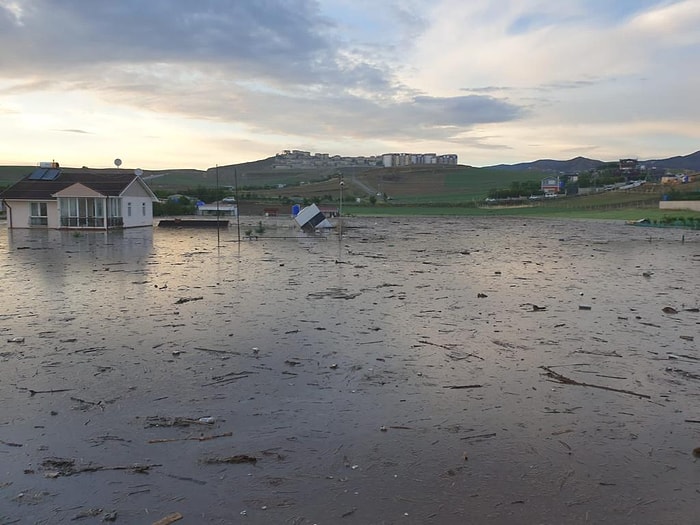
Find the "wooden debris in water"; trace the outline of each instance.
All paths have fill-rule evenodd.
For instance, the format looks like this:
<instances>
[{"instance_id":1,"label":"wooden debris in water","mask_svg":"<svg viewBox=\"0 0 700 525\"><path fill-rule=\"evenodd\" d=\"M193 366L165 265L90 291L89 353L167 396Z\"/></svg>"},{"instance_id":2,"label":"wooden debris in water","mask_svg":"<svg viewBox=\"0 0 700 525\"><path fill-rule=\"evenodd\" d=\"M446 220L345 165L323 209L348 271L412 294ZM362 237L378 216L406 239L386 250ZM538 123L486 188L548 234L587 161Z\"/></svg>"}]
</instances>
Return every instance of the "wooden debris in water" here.
<instances>
[{"instance_id":1,"label":"wooden debris in water","mask_svg":"<svg viewBox=\"0 0 700 525\"><path fill-rule=\"evenodd\" d=\"M242 464L247 463L254 464L258 461L256 457L243 454L231 456L225 457L218 457L208 458L202 461L205 464Z\"/></svg>"},{"instance_id":2,"label":"wooden debris in water","mask_svg":"<svg viewBox=\"0 0 700 525\"><path fill-rule=\"evenodd\" d=\"M642 398L651 399L649 395L639 393L628 390L587 383L574 380L556 372L545 366L540 366L541 369L545 370L547 376L556 382L563 384L565 384L595 388L637 396Z\"/></svg>"},{"instance_id":3,"label":"wooden debris in water","mask_svg":"<svg viewBox=\"0 0 700 525\"><path fill-rule=\"evenodd\" d=\"M170 514L153 523L153 525L169 525L173 523L182 519L183 515L178 512Z\"/></svg>"}]
</instances>

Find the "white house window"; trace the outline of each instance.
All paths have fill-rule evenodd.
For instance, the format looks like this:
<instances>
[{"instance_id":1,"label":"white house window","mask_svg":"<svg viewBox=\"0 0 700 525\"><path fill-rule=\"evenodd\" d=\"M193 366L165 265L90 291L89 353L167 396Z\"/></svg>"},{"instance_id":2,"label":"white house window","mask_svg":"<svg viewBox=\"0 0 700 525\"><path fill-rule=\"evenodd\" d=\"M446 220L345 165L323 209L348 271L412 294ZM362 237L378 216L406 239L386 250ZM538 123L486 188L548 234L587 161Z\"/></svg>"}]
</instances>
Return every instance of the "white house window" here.
<instances>
[{"instance_id":1,"label":"white house window","mask_svg":"<svg viewBox=\"0 0 700 525\"><path fill-rule=\"evenodd\" d=\"M59 199L61 227L78 228L103 228L105 224L105 203L103 198L85 198L63 197Z\"/></svg>"},{"instance_id":2,"label":"white house window","mask_svg":"<svg viewBox=\"0 0 700 525\"><path fill-rule=\"evenodd\" d=\"M129 202L127 204L127 216L131 217L132 215L132 204L133 203Z\"/></svg>"},{"instance_id":3,"label":"white house window","mask_svg":"<svg viewBox=\"0 0 700 525\"><path fill-rule=\"evenodd\" d=\"M121 198L116 198L110 197L108 201L108 217L117 217L122 218L121 202Z\"/></svg>"},{"instance_id":4,"label":"white house window","mask_svg":"<svg viewBox=\"0 0 700 525\"><path fill-rule=\"evenodd\" d=\"M32 202L30 208L30 226L48 226L48 220L47 203L43 202Z\"/></svg>"},{"instance_id":5,"label":"white house window","mask_svg":"<svg viewBox=\"0 0 700 525\"><path fill-rule=\"evenodd\" d=\"M145 218L146 214L146 204L144 201L142 204L142 214Z\"/></svg>"}]
</instances>

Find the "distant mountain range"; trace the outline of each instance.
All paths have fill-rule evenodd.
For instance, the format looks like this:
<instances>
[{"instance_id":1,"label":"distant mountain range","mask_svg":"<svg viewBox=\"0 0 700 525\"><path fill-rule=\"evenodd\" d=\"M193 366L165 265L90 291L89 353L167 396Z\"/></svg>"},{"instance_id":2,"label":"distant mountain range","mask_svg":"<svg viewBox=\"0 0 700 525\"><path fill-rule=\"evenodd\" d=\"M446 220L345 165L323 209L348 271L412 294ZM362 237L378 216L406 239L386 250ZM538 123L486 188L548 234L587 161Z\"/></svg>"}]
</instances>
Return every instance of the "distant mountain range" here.
<instances>
[{"instance_id":1,"label":"distant mountain range","mask_svg":"<svg viewBox=\"0 0 700 525\"><path fill-rule=\"evenodd\" d=\"M578 173L585 172L607 163L603 161L581 157L577 157L572 159L563 161L548 159L543 159L531 162L514 164L502 164L491 166L485 168L514 171L529 171L546 172L569 173ZM668 169L678 169L700 171L700 150L685 156L677 156L665 159L644 160L640 160L639 163L648 167L652 167Z\"/></svg>"}]
</instances>

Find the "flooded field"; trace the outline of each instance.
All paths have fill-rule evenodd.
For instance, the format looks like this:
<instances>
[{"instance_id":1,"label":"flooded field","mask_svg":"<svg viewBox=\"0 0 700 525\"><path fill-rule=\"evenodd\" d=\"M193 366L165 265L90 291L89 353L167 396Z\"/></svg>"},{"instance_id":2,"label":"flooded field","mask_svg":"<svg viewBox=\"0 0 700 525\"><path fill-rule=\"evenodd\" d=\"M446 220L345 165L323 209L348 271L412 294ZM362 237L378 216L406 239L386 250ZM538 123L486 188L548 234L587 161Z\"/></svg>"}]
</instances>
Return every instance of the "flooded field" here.
<instances>
[{"instance_id":1,"label":"flooded field","mask_svg":"<svg viewBox=\"0 0 700 525\"><path fill-rule=\"evenodd\" d=\"M696 520L700 490L700 273L700 232L633 227L617 223L561 220L392 218L348 220L341 242L336 232L312 237L287 226L270 227L256 240L236 241L236 230L216 231L159 228L111 233L17 231L0 234L0 524L116 523L257 524L459 524L690 523Z\"/></svg>"}]
</instances>

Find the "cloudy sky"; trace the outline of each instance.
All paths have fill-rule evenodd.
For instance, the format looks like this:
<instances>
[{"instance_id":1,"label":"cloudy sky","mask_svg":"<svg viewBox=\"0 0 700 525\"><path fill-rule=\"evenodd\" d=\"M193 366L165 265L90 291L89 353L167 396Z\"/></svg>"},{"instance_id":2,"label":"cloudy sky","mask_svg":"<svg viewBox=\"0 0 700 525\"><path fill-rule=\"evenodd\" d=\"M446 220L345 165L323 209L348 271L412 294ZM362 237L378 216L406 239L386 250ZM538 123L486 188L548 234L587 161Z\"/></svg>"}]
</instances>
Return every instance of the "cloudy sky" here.
<instances>
[{"instance_id":1,"label":"cloudy sky","mask_svg":"<svg viewBox=\"0 0 700 525\"><path fill-rule=\"evenodd\" d=\"M344 155L368 155L396 152L457 153L460 163L478 166L552 158L564 160L580 155L603 160L631 157L647 159L689 154L700 149L700 0L315 0L0 0L0 164L32 164L53 159L67 166L109 167L118 156L126 167L149 169L180 167L203 168L266 158L287 148Z\"/></svg>"}]
</instances>

